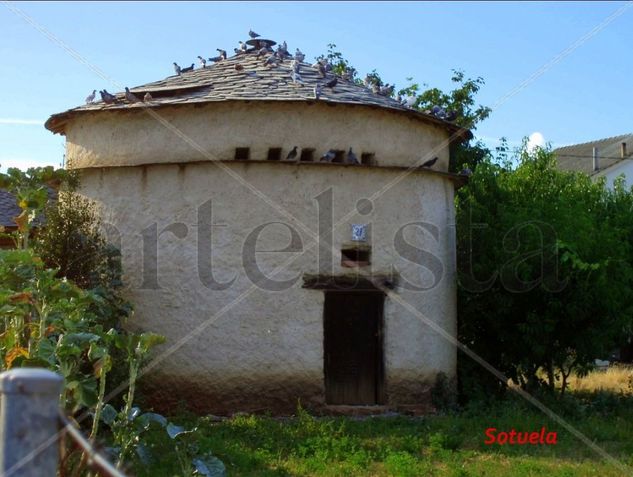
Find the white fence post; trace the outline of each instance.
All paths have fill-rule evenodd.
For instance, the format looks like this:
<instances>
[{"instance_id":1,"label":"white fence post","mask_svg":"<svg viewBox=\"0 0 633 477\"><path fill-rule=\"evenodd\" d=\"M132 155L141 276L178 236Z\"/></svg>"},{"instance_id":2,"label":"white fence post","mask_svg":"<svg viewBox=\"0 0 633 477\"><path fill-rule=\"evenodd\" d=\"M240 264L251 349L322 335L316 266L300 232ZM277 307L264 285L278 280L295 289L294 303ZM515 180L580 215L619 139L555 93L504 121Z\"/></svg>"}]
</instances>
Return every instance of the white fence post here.
<instances>
[{"instance_id":1,"label":"white fence post","mask_svg":"<svg viewBox=\"0 0 633 477\"><path fill-rule=\"evenodd\" d=\"M0 476L31 477L54 477L57 471L59 450L57 434L60 427L59 410L59 398L63 382L62 377L53 372L44 369L28 368L19 368L0 373Z\"/></svg>"}]
</instances>

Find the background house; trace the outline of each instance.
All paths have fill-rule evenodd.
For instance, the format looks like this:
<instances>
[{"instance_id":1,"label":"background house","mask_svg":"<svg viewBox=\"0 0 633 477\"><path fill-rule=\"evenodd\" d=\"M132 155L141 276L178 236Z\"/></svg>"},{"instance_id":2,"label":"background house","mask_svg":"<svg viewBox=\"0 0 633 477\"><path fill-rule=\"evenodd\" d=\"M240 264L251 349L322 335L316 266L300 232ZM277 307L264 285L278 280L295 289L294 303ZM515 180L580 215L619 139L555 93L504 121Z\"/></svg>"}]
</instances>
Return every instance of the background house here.
<instances>
[{"instance_id":1,"label":"background house","mask_svg":"<svg viewBox=\"0 0 633 477\"><path fill-rule=\"evenodd\" d=\"M612 187L614 179L623 174L628 188L633 184L633 133L607 138L558 148L553 151L557 157L557 161L559 169L585 172L596 179L604 176L608 187Z\"/></svg>"},{"instance_id":2,"label":"background house","mask_svg":"<svg viewBox=\"0 0 633 477\"><path fill-rule=\"evenodd\" d=\"M3 229L4 233L14 232L17 228L14 218L21 213L21 209L18 207L15 196L8 191L0 189L0 225ZM10 237L4 236L0 236L0 248L11 248L15 247L15 241Z\"/></svg>"},{"instance_id":3,"label":"background house","mask_svg":"<svg viewBox=\"0 0 633 477\"><path fill-rule=\"evenodd\" d=\"M183 344L148 375L145 385L154 406L163 409L182 402L197 410L221 413L242 410L292 411L298 402L313 408L336 405L382 405L396 408L429 404L431 388L440 372L452 379L456 371L456 349L398 303L387 298L374 284L387 286L453 336L456 331L454 188L464 178L448 173L449 145L471 135L448 121L407 108L401 103L341 77L328 87L335 77L301 61L295 74L289 60L266 65L269 54L260 57L254 49L208 66L131 89L132 94L147 101L131 102L121 93L111 105L100 101L51 116L45 127L66 136L68 166L81 172L81 192L95 201L121 249L127 296L135 305L135 318L128 326L159 332L167 337L162 353L181 340ZM247 256L247 242L258 233L257 257ZM276 289L269 280L286 280L289 285ZM352 147L360 164L347 161ZM432 168L419 165L436 156ZM326 151L333 151L328 161L319 160ZM343 224L328 232L327 222ZM358 276L361 269L373 277L369 280ZM365 225L365 237L353 226ZM323 239L314 247L316 232Z\"/></svg>"},{"instance_id":4,"label":"background house","mask_svg":"<svg viewBox=\"0 0 633 477\"><path fill-rule=\"evenodd\" d=\"M12 233L17 231L17 225L14 219L23 211L18 207L15 195L5 189L0 189L0 225L4 234ZM45 226L46 222L45 214L41 213L35 217L31 225L30 234L36 236L40 228ZM11 237L4 235L0 235L0 248L14 248L16 244L15 240ZM56 201L58 196L57 189L48 186L48 201Z\"/></svg>"}]
</instances>

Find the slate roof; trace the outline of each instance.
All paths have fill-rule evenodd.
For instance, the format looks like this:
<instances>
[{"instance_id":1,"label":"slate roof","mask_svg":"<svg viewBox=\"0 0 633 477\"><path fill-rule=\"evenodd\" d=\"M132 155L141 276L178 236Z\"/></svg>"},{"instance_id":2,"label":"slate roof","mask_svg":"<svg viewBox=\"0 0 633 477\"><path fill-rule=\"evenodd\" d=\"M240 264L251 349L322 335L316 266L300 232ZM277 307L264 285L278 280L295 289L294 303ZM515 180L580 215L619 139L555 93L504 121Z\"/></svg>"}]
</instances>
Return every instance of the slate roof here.
<instances>
[{"instance_id":1,"label":"slate roof","mask_svg":"<svg viewBox=\"0 0 633 477\"><path fill-rule=\"evenodd\" d=\"M623 160L629 160L633 159L633 133L626 134L558 148L553 151L557 157L557 163L559 168L565 170L580 171L589 174L597 173L615 165ZM595 146L598 151L598 159L599 170L594 172L593 165L593 149ZM627 144L625 158L621 158L621 145L623 142Z\"/></svg>"},{"instance_id":2,"label":"slate roof","mask_svg":"<svg viewBox=\"0 0 633 477\"><path fill-rule=\"evenodd\" d=\"M16 223L14 222L13 218L17 216L21 213L21 209L18 207L15 196L9 192L5 190L0 189L0 226L7 227L15 227Z\"/></svg>"},{"instance_id":3,"label":"slate roof","mask_svg":"<svg viewBox=\"0 0 633 477\"><path fill-rule=\"evenodd\" d=\"M18 225L14 222L14 217L18 216L21 212L20 208L17 204L16 197L11 193L4 189L0 189L0 226L14 228ZM36 226L42 226L45 222L45 218L43 214L41 214L35 218L33 224ZM48 200L57 200L57 192L55 189L48 187Z\"/></svg>"},{"instance_id":4,"label":"slate roof","mask_svg":"<svg viewBox=\"0 0 633 477\"><path fill-rule=\"evenodd\" d=\"M129 89L141 100L148 91L154 97L151 102L128 103L123 92L116 94L119 103L107 105L100 100L93 103L80 106L51 116L45 123L46 128L55 133L64 134L65 125L68 119L79 114L109 110L124 110L148 107L155 108L174 105L208 103L223 101L315 101L314 87L325 82L319 75L318 70L307 63L301 63L300 72L302 83L294 83L291 77L291 60L287 60L275 67L265 67L264 60L268 55L258 58L254 51L230 57L223 61L201 68ZM471 137L470 131L433 116L408 108L392 98L373 93L371 89L356 84L338 77L338 84L332 89L323 86L319 100L328 103L337 103L378 107L397 111L443 127L463 138ZM235 65L242 65L243 71L236 71ZM332 73L328 73L328 80L334 77Z\"/></svg>"}]
</instances>

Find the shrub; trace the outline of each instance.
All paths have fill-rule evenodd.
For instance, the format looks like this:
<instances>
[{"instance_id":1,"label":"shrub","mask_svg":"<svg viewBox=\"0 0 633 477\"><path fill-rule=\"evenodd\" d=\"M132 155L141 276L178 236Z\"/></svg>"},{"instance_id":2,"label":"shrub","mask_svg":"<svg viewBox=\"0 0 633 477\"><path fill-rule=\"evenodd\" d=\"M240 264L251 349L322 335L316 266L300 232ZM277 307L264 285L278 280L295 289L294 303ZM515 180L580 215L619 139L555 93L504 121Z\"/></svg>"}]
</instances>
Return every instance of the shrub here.
<instances>
[{"instance_id":1,"label":"shrub","mask_svg":"<svg viewBox=\"0 0 633 477\"><path fill-rule=\"evenodd\" d=\"M48 204L45 210L46 224L34 244L35 249L49 268L57 268L59 277L65 277L85 289L111 286L116 287L120 285L120 267L118 251L112 247L107 245L100 231L100 222L93 202L72 190L61 193L58 200Z\"/></svg>"}]
</instances>

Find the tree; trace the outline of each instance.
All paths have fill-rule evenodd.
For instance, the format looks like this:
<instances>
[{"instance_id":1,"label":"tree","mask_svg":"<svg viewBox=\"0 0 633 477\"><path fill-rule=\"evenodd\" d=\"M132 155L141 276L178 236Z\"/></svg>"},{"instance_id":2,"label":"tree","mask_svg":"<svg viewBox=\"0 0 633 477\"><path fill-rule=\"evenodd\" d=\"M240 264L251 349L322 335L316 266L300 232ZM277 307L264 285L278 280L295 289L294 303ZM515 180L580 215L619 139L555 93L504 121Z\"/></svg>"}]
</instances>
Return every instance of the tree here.
<instances>
[{"instance_id":1,"label":"tree","mask_svg":"<svg viewBox=\"0 0 633 477\"><path fill-rule=\"evenodd\" d=\"M522 387L531 389L543 386L553 392L559 383L562 394L565 390L570 372L588 372L596 357L601 357L616 347L621 336L631 325L633 272L631 242L633 230L633 196L619 185L613 193L583 174L559 171L555 168L554 155L543 148L529 154L524 146L515 169L508 163L482 162L471 177L469 184L458 192L457 205L459 284L458 303L460 340ZM477 381L491 383L484 371L468 362L461 362L461 375L466 387ZM495 387L503 392L505 382Z\"/></svg>"}]
</instances>

